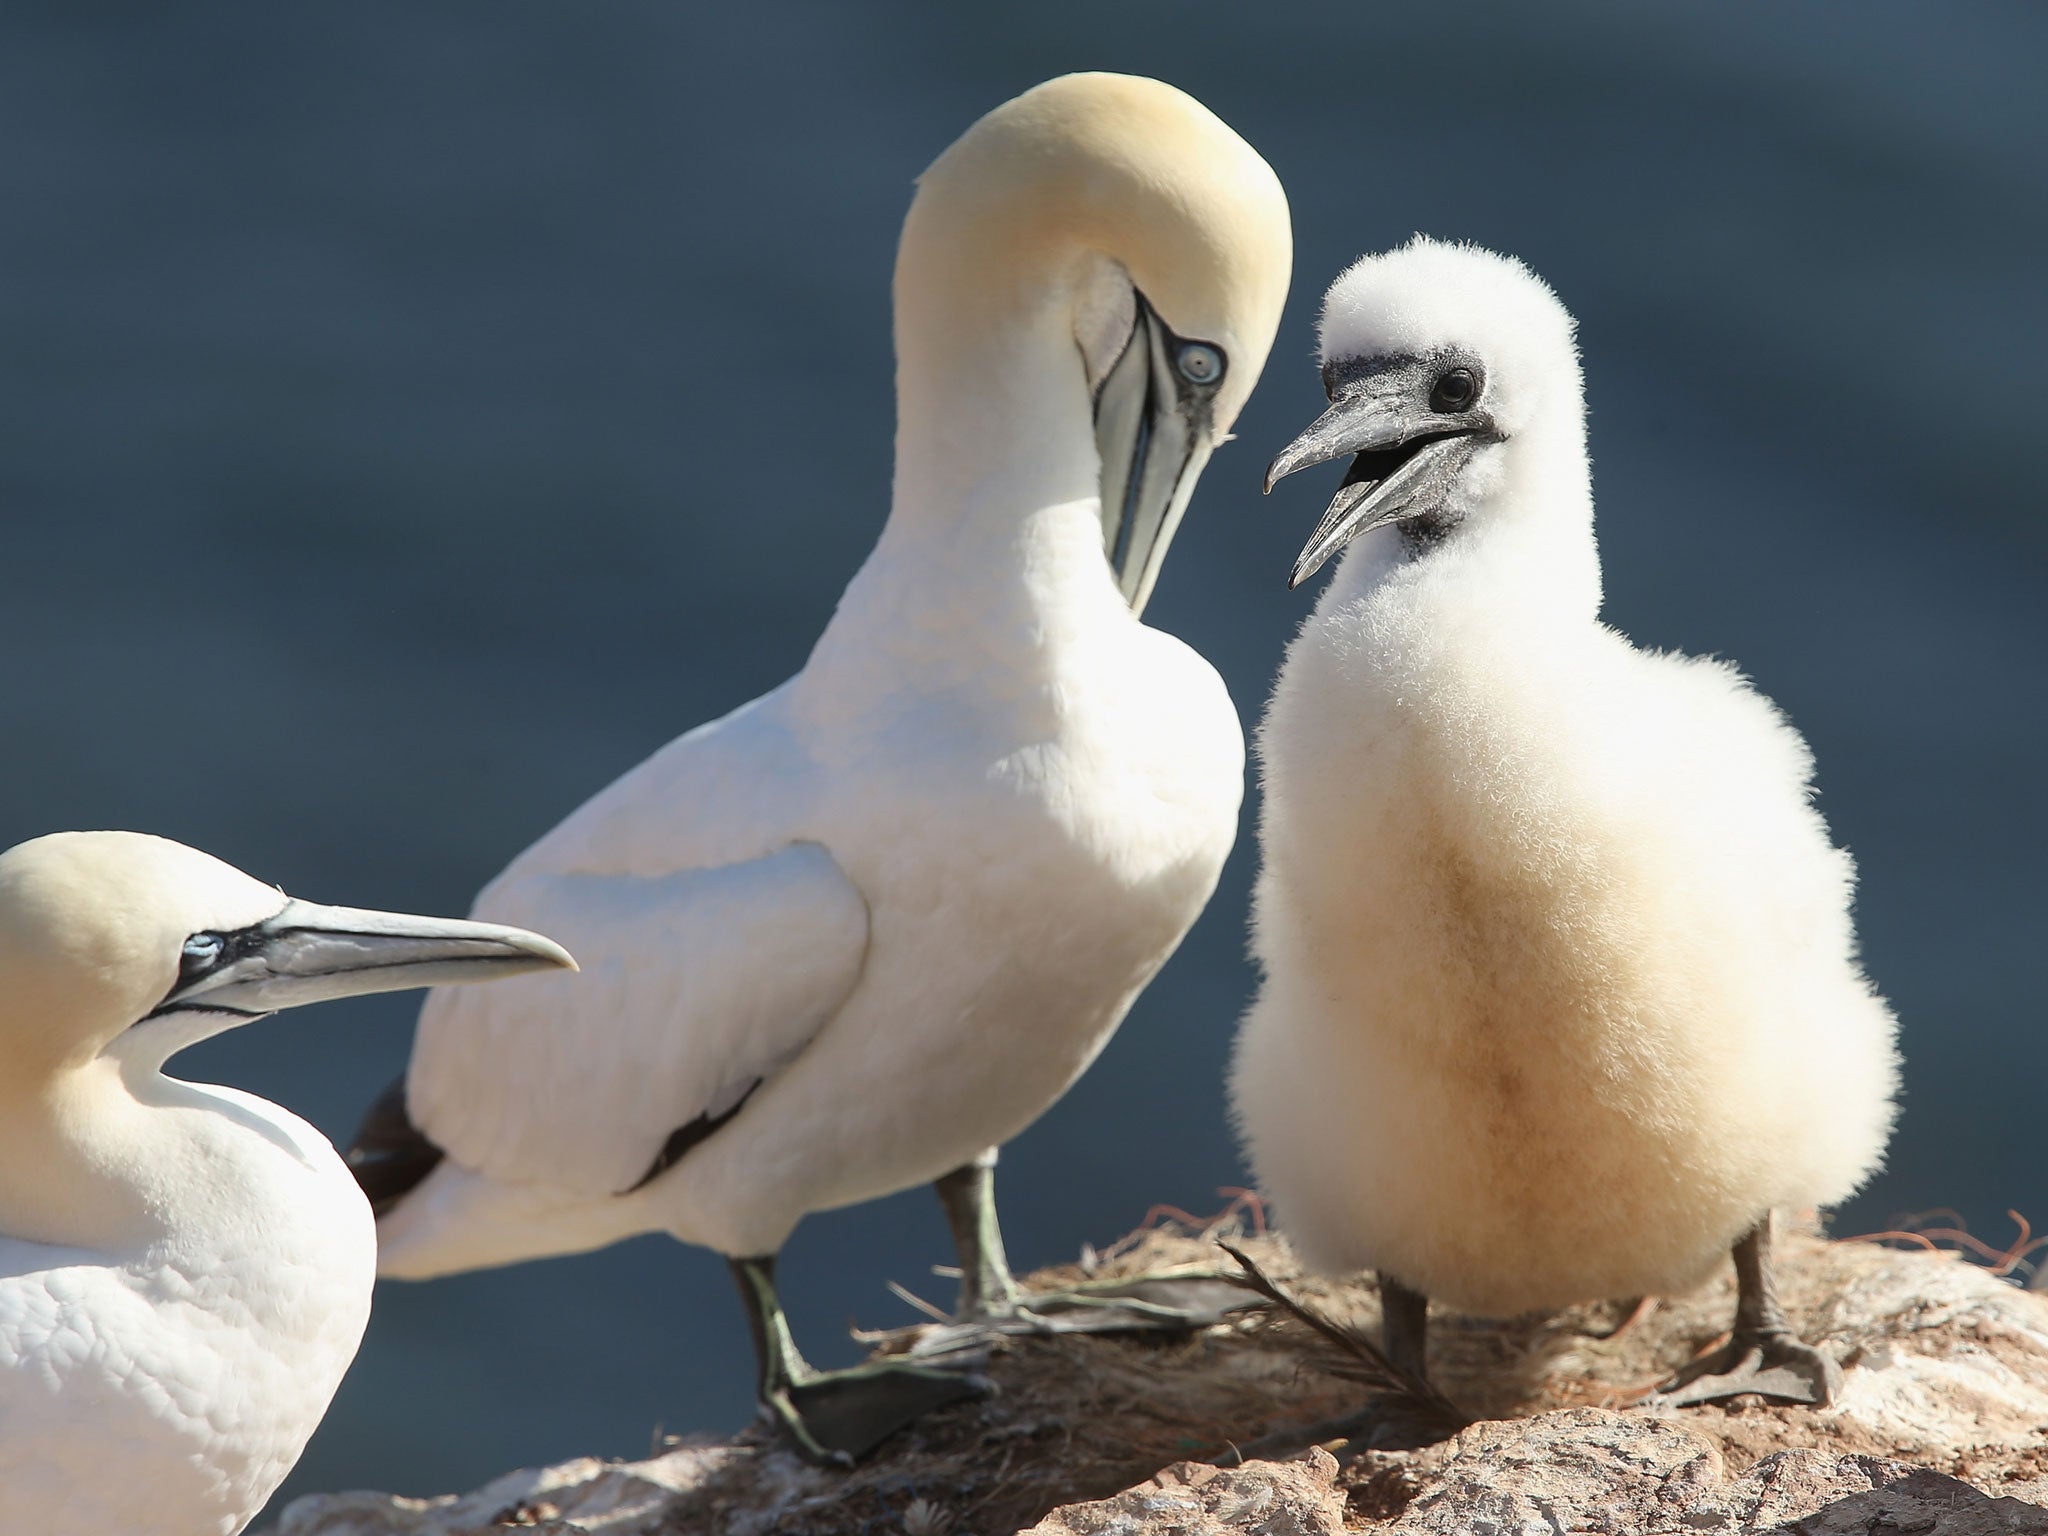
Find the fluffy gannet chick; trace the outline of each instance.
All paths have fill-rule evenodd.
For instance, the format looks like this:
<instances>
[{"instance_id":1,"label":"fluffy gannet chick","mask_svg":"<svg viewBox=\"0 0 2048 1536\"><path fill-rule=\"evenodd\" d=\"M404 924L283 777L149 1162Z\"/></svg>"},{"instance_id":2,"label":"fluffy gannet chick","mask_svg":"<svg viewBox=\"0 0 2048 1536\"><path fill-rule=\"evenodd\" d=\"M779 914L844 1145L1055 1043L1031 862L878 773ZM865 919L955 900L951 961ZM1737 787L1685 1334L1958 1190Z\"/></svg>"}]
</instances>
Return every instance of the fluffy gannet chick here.
<instances>
[{"instance_id":1,"label":"fluffy gannet chick","mask_svg":"<svg viewBox=\"0 0 2048 1536\"><path fill-rule=\"evenodd\" d=\"M796 1352L775 1295L773 1258L802 1216L935 1181L960 1248L963 1318L1014 1321L1024 1312L1002 1250L990 1183L995 1148L1030 1124L1082 1073L1207 902L1233 839L1242 786L1242 732L1220 678L1199 655L1138 619L1202 467L1253 388L1276 330L1292 260L1287 203L1273 171L1230 129L1188 95L1152 80L1088 73L1045 83L982 118L922 176L902 234L895 284L898 420L894 497L882 536L799 674L763 698L684 736L574 812L486 888L477 914L548 927L580 952L584 976L495 998L436 993L426 1002L407 1078L369 1116L352 1157L380 1215L381 1271L416 1278L595 1247L652 1230L729 1257L758 1347L760 1401L810 1457L843 1461L971 1385L958 1373L903 1362L821 1374Z\"/></svg>"},{"instance_id":2,"label":"fluffy gannet chick","mask_svg":"<svg viewBox=\"0 0 2048 1536\"><path fill-rule=\"evenodd\" d=\"M1264 979L1234 1053L1233 1107L1258 1175L1304 1259L1324 1269L1379 1271L1390 1355L1422 1369L1428 1296L1490 1316L1696 1285L1732 1247L1740 1289L1731 1343L1670 1389L1681 1404L1745 1391L1825 1403L1840 1377L1836 1363L1791 1335L1771 1292L1771 1212L1839 1202L1877 1167L1893 1116L1895 1020L1859 968L1850 914L1854 870L1811 803L1811 756L1794 727L1727 662L1643 651L1604 624L1573 320L1545 285L1513 259L1421 238L1345 271L1327 294L1320 339L1330 409L1273 462L1268 481L1340 456L1353 464L1293 573L1296 584L1342 549L1343 561L1287 656L1259 736L1266 794L1253 932Z\"/></svg>"},{"instance_id":3,"label":"fluffy gannet chick","mask_svg":"<svg viewBox=\"0 0 2048 1536\"><path fill-rule=\"evenodd\" d=\"M250 1094L166 1077L164 1061L187 1046L280 1009L332 998L574 966L558 945L518 928L310 905L177 843L127 832L43 836L0 854L0 1529L43 1536L226 1536L244 1530L298 1458L355 1353L371 1306L375 1236L369 1208L333 1147L302 1119Z\"/></svg>"}]
</instances>

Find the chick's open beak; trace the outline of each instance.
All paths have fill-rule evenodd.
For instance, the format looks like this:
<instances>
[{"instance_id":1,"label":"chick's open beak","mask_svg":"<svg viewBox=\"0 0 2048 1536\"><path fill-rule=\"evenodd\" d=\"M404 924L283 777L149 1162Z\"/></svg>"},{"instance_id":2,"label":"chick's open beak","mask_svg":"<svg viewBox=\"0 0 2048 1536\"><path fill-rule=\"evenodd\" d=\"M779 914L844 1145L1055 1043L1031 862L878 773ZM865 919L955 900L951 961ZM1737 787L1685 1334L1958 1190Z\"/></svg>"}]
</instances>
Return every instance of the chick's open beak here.
<instances>
[{"instance_id":1,"label":"chick's open beak","mask_svg":"<svg viewBox=\"0 0 2048 1536\"><path fill-rule=\"evenodd\" d=\"M1485 442L1496 440L1494 422L1483 409L1442 413L1428 404L1434 366L1416 360L1384 368L1337 387L1330 408L1275 457L1266 474L1265 490L1292 473L1351 453L1355 459L1294 565L1288 586L1297 587L1351 541L1369 531L1440 510L1463 468Z\"/></svg>"}]
</instances>

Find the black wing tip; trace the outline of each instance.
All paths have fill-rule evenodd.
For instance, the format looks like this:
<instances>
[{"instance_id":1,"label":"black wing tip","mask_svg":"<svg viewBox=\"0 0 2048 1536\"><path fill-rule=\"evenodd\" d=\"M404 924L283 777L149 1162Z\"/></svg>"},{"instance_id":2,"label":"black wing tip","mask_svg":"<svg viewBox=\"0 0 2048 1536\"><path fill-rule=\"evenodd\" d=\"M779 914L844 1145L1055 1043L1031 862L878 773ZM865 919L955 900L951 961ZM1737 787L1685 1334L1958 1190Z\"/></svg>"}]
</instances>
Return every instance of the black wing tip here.
<instances>
[{"instance_id":1,"label":"black wing tip","mask_svg":"<svg viewBox=\"0 0 2048 1536\"><path fill-rule=\"evenodd\" d=\"M432 1173L446 1155L410 1119L406 1101L406 1080L402 1075L384 1089L368 1108L343 1158L378 1218L384 1216Z\"/></svg>"},{"instance_id":2,"label":"black wing tip","mask_svg":"<svg viewBox=\"0 0 2048 1536\"><path fill-rule=\"evenodd\" d=\"M682 1160L685 1155L737 1116L765 1080L756 1077L730 1107L717 1115L701 1114L673 1131L645 1173L620 1194L632 1194L645 1187Z\"/></svg>"}]
</instances>

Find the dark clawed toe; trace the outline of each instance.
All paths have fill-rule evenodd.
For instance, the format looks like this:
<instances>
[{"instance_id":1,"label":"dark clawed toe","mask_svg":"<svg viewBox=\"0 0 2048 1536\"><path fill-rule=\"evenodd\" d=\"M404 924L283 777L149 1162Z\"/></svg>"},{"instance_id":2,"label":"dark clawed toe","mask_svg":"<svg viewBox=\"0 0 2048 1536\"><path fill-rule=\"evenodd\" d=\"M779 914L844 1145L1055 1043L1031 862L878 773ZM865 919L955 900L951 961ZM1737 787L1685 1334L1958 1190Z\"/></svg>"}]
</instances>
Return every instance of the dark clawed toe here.
<instances>
[{"instance_id":1,"label":"dark clawed toe","mask_svg":"<svg viewBox=\"0 0 2048 1536\"><path fill-rule=\"evenodd\" d=\"M1683 1371L1645 1401L1654 1406L1683 1407L1724 1400L1748 1394L1818 1407L1827 1405L1841 1392L1842 1369L1830 1355L1785 1333L1757 1339L1737 1339Z\"/></svg>"},{"instance_id":2,"label":"dark clawed toe","mask_svg":"<svg viewBox=\"0 0 2048 1536\"><path fill-rule=\"evenodd\" d=\"M819 1374L815 1379L779 1388L761 1405L798 1452L813 1464L845 1468L865 1458L890 1436L939 1408L985 1395L990 1386L986 1378L974 1373L892 1363Z\"/></svg>"}]
</instances>

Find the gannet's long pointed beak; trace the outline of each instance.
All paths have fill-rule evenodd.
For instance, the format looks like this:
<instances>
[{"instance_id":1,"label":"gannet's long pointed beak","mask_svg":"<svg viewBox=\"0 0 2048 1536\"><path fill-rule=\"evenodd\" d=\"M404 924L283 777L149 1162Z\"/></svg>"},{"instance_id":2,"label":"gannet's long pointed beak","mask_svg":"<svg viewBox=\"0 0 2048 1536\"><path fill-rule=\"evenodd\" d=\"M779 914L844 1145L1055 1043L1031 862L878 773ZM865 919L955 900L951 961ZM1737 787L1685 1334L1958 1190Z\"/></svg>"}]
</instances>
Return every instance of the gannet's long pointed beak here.
<instances>
[{"instance_id":1,"label":"gannet's long pointed beak","mask_svg":"<svg viewBox=\"0 0 2048 1536\"><path fill-rule=\"evenodd\" d=\"M486 923L327 906L291 899L276 916L252 927L226 933L197 935L187 942L185 966L178 983L151 1016L183 1011L236 1013L252 1017L335 998L500 978L528 972L577 968L569 953L551 940L523 929Z\"/></svg>"},{"instance_id":2,"label":"gannet's long pointed beak","mask_svg":"<svg viewBox=\"0 0 2048 1536\"><path fill-rule=\"evenodd\" d=\"M1176 336L1140 293L1135 295L1133 323L1123 351L1098 387L1094 408L1101 465L1101 503L1106 552L1119 586L1135 614L1143 612L1170 544L1212 450L1212 406L1228 364L1221 346Z\"/></svg>"},{"instance_id":3,"label":"gannet's long pointed beak","mask_svg":"<svg viewBox=\"0 0 2048 1536\"><path fill-rule=\"evenodd\" d=\"M1427 515L1441 508L1460 472L1482 444L1497 439L1494 421L1483 409L1445 411L1432 407L1431 392L1437 364L1410 359L1337 386L1331 407L1273 459L1265 477L1265 491L1291 473L1352 453L1357 457L1294 565L1288 585L1294 589L1355 538L1373 529Z\"/></svg>"}]
</instances>

